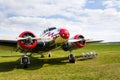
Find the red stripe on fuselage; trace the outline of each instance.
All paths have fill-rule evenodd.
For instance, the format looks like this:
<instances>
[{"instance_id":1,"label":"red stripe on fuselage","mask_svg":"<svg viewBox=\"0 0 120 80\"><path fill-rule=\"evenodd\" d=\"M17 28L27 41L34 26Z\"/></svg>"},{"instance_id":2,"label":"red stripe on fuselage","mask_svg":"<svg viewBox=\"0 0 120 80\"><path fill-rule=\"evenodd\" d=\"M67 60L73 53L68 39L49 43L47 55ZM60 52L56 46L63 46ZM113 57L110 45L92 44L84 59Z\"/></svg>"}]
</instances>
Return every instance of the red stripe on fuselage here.
<instances>
[{"instance_id":1,"label":"red stripe on fuselage","mask_svg":"<svg viewBox=\"0 0 120 80\"><path fill-rule=\"evenodd\" d=\"M44 36L52 37L54 39L58 37L57 35L59 35L54 33L55 32L47 32Z\"/></svg>"}]
</instances>

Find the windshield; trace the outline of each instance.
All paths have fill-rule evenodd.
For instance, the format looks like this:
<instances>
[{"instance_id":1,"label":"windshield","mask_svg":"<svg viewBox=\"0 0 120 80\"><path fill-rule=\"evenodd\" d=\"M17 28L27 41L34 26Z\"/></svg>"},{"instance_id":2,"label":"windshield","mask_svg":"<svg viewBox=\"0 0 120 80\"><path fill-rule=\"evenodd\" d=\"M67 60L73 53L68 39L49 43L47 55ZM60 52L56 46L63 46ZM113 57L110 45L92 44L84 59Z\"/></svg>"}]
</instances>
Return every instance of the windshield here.
<instances>
[{"instance_id":1,"label":"windshield","mask_svg":"<svg viewBox=\"0 0 120 80\"><path fill-rule=\"evenodd\" d=\"M47 31L51 31L55 29L56 29L56 27L52 27L50 28L49 28L45 30L44 31L45 34Z\"/></svg>"}]
</instances>

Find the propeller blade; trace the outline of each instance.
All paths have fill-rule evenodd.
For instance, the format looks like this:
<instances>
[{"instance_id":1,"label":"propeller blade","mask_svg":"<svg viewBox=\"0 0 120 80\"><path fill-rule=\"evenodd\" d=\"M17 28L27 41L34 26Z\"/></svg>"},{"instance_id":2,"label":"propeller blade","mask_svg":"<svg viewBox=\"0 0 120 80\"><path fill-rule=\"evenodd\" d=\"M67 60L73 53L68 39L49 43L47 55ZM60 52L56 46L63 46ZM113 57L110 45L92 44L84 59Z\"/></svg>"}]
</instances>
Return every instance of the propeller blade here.
<instances>
[{"instance_id":1,"label":"propeller blade","mask_svg":"<svg viewBox=\"0 0 120 80\"><path fill-rule=\"evenodd\" d=\"M17 40L29 40L27 39L34 40L52 40L52 38L48 37L26 37L24 38L18 37Z\"/></svg>"},{"instance_id":2,"label":"propeller blade","mask_svg":"<svg viewBox=\"0 0 120 80\"><path fill-rule=\"evenodd\" d=\"M19 38L21 37L17 38L17 40L26 40L26 38Z\"/></svg>"}]
</instances>

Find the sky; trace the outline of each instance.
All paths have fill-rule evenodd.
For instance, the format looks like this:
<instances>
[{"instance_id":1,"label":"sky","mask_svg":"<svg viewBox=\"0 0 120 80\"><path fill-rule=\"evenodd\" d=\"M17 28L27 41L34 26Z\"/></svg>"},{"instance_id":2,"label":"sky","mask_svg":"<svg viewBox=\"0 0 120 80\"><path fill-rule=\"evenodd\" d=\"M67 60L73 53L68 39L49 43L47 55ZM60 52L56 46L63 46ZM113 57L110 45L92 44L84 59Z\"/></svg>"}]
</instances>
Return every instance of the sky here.
<instances>
[{"instance_id":1,"label":"sky","mask_svg":"<svg viewBox=\"0 0 120 80\"><path fill-rule=\"evenodd\" d=\"M103 40L107 42L112 41L120 41L120 0L0 0L0 36L15 37L19 36L20 33L24 31L29 30L36 34L38 37L43 31L43 30L49 27L59 27L66 28L69 30L71 37L75 36L76 34L80 34L85 36L85 38L91 38L95 40Z\"/></svg>"}]
</instances>

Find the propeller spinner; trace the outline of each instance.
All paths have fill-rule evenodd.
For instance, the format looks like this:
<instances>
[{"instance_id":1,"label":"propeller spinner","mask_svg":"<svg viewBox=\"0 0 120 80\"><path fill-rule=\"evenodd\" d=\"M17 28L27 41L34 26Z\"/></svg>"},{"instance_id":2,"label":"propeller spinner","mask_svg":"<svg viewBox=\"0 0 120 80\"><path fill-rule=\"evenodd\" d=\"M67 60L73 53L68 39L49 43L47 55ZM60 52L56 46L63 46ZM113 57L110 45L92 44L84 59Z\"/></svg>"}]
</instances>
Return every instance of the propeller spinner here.
<instances>
[{"instance_id":1,"label":"propeller spinner","mask_svg":"<svg viewBox=\"0 0 120 80\"><path fill-rule=\"evenodd\" d=\"M70 36L70 35L68 30L64 28L61 28L59 33L62 38L64 39L68 39Z\"/></svg>"}]
</instances>

